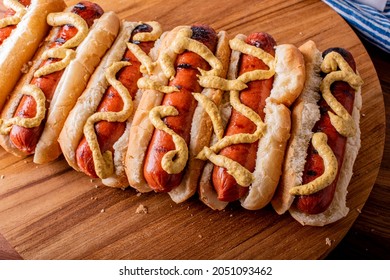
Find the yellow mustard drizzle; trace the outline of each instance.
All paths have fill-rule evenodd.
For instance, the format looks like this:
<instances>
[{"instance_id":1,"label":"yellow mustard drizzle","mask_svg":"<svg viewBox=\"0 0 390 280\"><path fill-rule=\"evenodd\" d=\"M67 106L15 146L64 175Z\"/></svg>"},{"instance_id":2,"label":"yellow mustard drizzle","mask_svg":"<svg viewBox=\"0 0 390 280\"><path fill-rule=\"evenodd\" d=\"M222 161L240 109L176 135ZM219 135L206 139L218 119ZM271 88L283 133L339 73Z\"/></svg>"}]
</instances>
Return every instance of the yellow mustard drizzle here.
<instances>
[{"instance_id":1,"label":"yellow mustard drizzle","mask_svg":"<svg viewBox=\"0 0 390 280\"><path fill-rule=\"evenodd\" d=\"M192 30L187 26L187 30L183 29L180 31L178 35L180 39L174 41L171 47L176 54L182 53L186 50L196 53L202 57L211 67L211 69L207 71L202 69L198 69L202 76L220 76L223 70L223 66L221 62L218 58L214 56L213 52L204 44L191 38L192 34Z\"/></svg>"},{"instance_id":2,"label":"yellow mustard drizzle","mask_svg":"<svg viewBox=\"0 0 390 280\"><path fill-rule=\"evenodd\" d=\"M27 8L16 0L3 0L3 4L6 8L11 9L15 11L15 15L1 19L0 20L0 28L4 28L4 27L12 25L16 25L20 22L23 17L27 12Z\"/></svg>"},{"instance_id":3,"label":"yellow mustard drizzle","mask_svg":"<svg viewBox=\"0 0 390 280\"><path fill-rule=\"evenodd\" d=\"M223 66L220 60L216 57L214 55L210 49L202 43L195 40L191 39L192 31L190 27L184 27L178 31L176 36L169 48L163 52L159 58L159 62L161 66L163 72L167 78L172 78L175 76L174 59L173 60L169 53L179 54L187 50L196 53L202 57L212 68L208 71L198 69L202 76L220 76L223 70Z\"/></svg>"},{"instance_id":4,"label":"yellow mustard drizzle","mask_svg":"<svg viewBox=\"0 0 390 280\"><path fill-rule=\"evenodd\" d=\"M131 65L129 62L122 61L114 63L106 70L105 75L108 82L119 94L122 99L124 104L122 110L118 112L97 112L89 117L84 127L84 134L92 152L95 171L99 178L104 179L110 176L114 171L114 166L111 151L106 151L103 155L101 152L95 130L95 123L100 121L117 122L125 122L131 115L133 108L133 101L126 87L116 79L116 74L124 67Z\"/></svg>"},{"instance_id":5,"label":"yellow mustard drizzle","mask_svg":"<svg viewBox=\"0 0 390 280\"><path fill-rule=\"evenodd\" d=\"M224 131L223 126L223 122L217 106L211 99L204 95L199 93L192 93L194 97L201 105L209 116L212 121L213 128L218 139L222 139Z\"/></svg>"},{"instance_id":6,"label":"yellow mustard drizzle","mask_svg":"<svg viewBox=\"0 0 390 280\"><path fill-rule=\"evenodd\" d=\"M145 53L139 46L139 45L132 43L128 42L127 45L128 49L132 51L132 52L140 63L141 63L141 65L140 69L141 73L148 74L150 75L156 65L157 64L153 62L150 56Z\"/></svg>"},{"instance_id":7,"label":"yellow mustard drizzle","mask_svg":"<svg viewBox=\"0 0 390 280\"><path fill-rule=\"evenodd\" d=\"M53 58L60 58L63 60L56 62L43 66L34 73L34 77L39 77L53 73L61 70L65 68L76 56L76 52L72 49L78 46L86 37L88 33L88 26L86 22L83 18L76 14L69 12L63 12L61 13L50 13L47 18L48 24L52 26L61 26L67 24L71 24L77 28L77 34L58 48L49 49L45 51L42 55L42 59Z\"/></svg>"},{"instance_id":8,"label":"yellow mustard drizzle","mask_svg":"<svg viewBox=\"0 0 390 280\"><path fill-rule=\"evenodd\" d=\"M272 55L260 48L250 45L246 43L241 39L237 37L236 37L229 41L229 44L232 50L240 51L241 52L258 58L262 60L270 69L271 70L263 70L265 71L269 71L274 72L273 68L274 70L275 59Z\"/></svg>"},{"instance_id":9,"label":"yellow mustard drizzle","mask_svg":"<svg viewBox=\"0 0 390 280\"><path fill-rule=\"evenodd\" d=\"M330 88L331 84L336 81L343 81L348 82L349 85L356 90L363 84L363 81L359 75L357 75L339 53L335 52L330 52L325 57L321 66L321 69L324 73L328 73L321 83L320 88L323 97L335 114L329 111L328 113L332 124L340 134L346 137L351 137L355 135L356 131L356 127L351 115L348 112L337 100L332 94Z\"/></svg>"},{"instance_id":10,"label":"yellow mustard drizzle","mask_svg":"<svg viewBox=\"0 0 390 280\"><path fill-rule=\"evenodd\" d=\"M147 54L140 48L138 44L132 43L127 43L128 49L132 51L132 52L141 64L140 71L142 73L151 75L153 70L156 65L156 63L152 61L151 57ZM149 22L144 22L153 28L151 32L142 32L138 33L133 36L133 41L147 42L148 41L155 41L159 38L162 33L161 25L158 22L153 21ZM138 23L143 25L143 22Z\"/></svg>"},{"instance_id":11,"label":"yellow mustard drizzle","mask_svg":"<svg viewBox=\"0 0 390 280\"><path fill-rule=\"evenodd\" d=\"M159 91L163 93L172 93L179 90L177 87L173 86L167 86L163 85L160 83L152 80L146 77L142 77L138 80L137 84L138 88L145 89L151 89Z\"/></svg>"},{"instance_id":12,"label":"yellow mustard drizzle","mask_svg":"<svg viewBox=\"0 0 390 280\"><path fill-rule=\"evenodd\" d=\"M321 132L318 132L313 135L312 140L313 147L317 150L324 162L324 173L318 177L314 180L306 184L299 186L294 187L289 191L291 195L309 195L319 191L330 185L335 179L338 171L338 167L337 160L333 152L327 143L327 137L325 133Z\"/></svg>"},{"instance_id":13,"label":"yellow mustard drizzle","mask_svg":"<svg viewBox=\"0 0 390 280\"><path fill-rule=\"evenodd\" d=\"M57 58L61 59L60 61L46 65L37 70L34 74L34 77L38 78L39 77L64 69L76 56L76 55L75 51L71 49L57 48L55 49L50 49L43 53L41 59L45 60L49 58Z\"/></svg>"},{"instance_id":14,"label":"yellow mustard drizzle","mask_svg":"<svg viewBox=\"0 0 390 280\"><path fill-rule=\"evenodd\" d=\"M248 170L244 167L235 161L230 159L230 158L224 156L218 155L208 147L204 147L203 152L206 158L208 158L211 162L217 166L220 166L225 168L229 174L235 178L238 184L242 186L247 187L253 182L254 178L253 174Z\"/></svg>"},{"instance_id":15,"label":"yellow mustard drizzle","mask_svg":"<svg viewBox=\"0 0 390 280\"><path fill-rule=\"evenodd\" d=\"M244 133L222 137L211 147L204 147L201 152L196 157L202 160L210 160L214 165L226 168L227 172L234 177L238 184L244 186L248 186L253 182L254 178L251 172L250 172L241 165L225 156L217 155L223 148L236 144L247 143L253 143L261 138L264 133L266 126L260 116L250 108L240 102L239 96L239 92L246 87L246 83L251 81L267 79L272 77L275 73L275 58L271 55L263 50L254 46L247 44L242 40L236 37L229 42L231 49L243 53L254 56L262 60L269 68L268 70L256 70L244 73L235 80L226 80L221 78L209 77L201 78L201 85L217 88L224 90L230 90L230 104L234 109L252 121L256 126L256 130L253 134ZM216 119L211 116L212 121Z\"/></svg>"},{"instance_id":16,"label":"yellow mustard drizzle","mask_svg":"<svg viewBox=\"0 0 390 280\"><path fill-rule=\"evenodd\" d=\"M260 139L264 132L266 128L266 126L259 115L250 108L243 104L241 102L239 98L239 91L230 91L230 103L233 108L239 112L244 115L254 123L256 124L256 130L253 134L249 133L244 133L227 136L223 137L219 141L209 148L213 153L218 153L224 148L236 144L248 143L252 143ZM197 156L198 159L205 160L209 159L211 162L211 159L207 157L204 151L206 147L203 148L203 149ZM239 168L239 164L237 162L237 168ZM235 178L236 180L239 178Z\"/></svg>"},{"instance_id":17,"label":"yellow mustard drizzle","mask_svg":"<svg viewBox=\"0 0 390 280\"><path fill-rule=\"evenodd\" d=\"M45 103L46 99L44 94L42 90L38 86L34 85L26 85L22 88L21 93L23 95L28 95L33 97L36 103L36 115L31 118L26 118L17 116L9 119L4 120L0 119L0 134L9 134L11 130L13 125L21 126L27 128L31 128L39 126L44 118L46 113L46 108Z\"/></svg>"},{"instance_id":18,"label":"yellow mustard drizzle","mask_svg":"<svg viewBox=\"0 0 390 280\"><path fill-rule=\"evenodd\" d=\"M229 80L216 76L199 76L199 83L202 87L217 88L223 90L223 91L236 90L240 91L246 88L248 88L247 87L246 83L238 79L233 80Z\"/></svg>"},{"instance_id":19,"label":"yellow mustard drizzle","mask_svg":"<svg viewBox=\"0 0 390 280\"><path fill-rule=\"evenodd\" d=\"M179 113L175 107L171 106L157 106L152 109L149 113L149 117L152 123L156 129L164 131L166 133L171 135L176 149L169 151L163 156L161 164L163 169L169 174L176 174L181 172L184 168L187 162L188 158L188 148L186 143L184 139L177 134L171 129L163 122L162 118L169 116L177 116Z\"/></svg>"},{"instance_id":20,"label":"yellow mustard drizzle","mask_svg":"<svg viewBox=\"0 0 390 280\"><path fill-rule=\"evenodd\" d=\"M211 77L207 76L200 76L200 85L207 87L216 88L224 90L235 90L240 91L246 88L246 83L251 81L267 79L271 78L275 73L275 58L271 55L260 48L247 44L243 40L236 37L228 42L232 50L239 51L242 53L250 55L258 58L262 60L269 68L268 70L255 70L244 73L234 80L229 80L214 76Z\"/></svg>"},{"instance_id":21,"label":"yellow mustard drizzle","mask_svg":"<svg viewBox=\"0 0 390 280\"><path fill-rule=\"evenodd\" d=\"M145 24L147 24L152 27L152 31L150 32L142 32L138 33L133 36L133 41L140 41L144 42L149 41L155 41L159 38L162 33L162 29L160 24L158 22L154 21L149 21L151 22L145 22ZM140 25L144 24L143 22L139 22L138 25Z\"/></svg>"}]
</instances>

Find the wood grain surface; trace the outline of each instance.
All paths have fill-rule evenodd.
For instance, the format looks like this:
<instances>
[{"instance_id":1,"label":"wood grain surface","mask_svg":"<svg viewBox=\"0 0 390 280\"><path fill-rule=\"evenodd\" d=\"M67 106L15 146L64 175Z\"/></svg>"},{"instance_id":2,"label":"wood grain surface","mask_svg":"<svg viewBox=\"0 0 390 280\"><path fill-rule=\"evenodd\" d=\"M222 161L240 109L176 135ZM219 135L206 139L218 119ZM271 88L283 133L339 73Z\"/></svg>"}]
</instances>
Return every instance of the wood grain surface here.
<instances>
[{"instance_id":1,"label":"wood grain surface","mask_svg":"<svg viewBox=\"0 0 390 280\"><path fill-rule=\"evenodd\" d=\"M31 158L19 159L0 149L0 233L23 259L318 259L326 257L341 241L361 212L374 184L381 162L385 137L385 117L382 93L374 67L363 45L350 27L332 10L320 1L224 1L223 5L215 1L97 1L106 10L116 11L120 18L133 21L158 20L166 31L175 26L197 22L209 24L217 30L226 30L231 38L238 33L248 34L257 30L271 33L278 43L291 43L299 45L310 39L315 41L321 50L334 46L348 48L355 57L358 69L365 83L363 87L363 103L361 123L362 137L362 147L356 161L347 199L350 212L344 219L322 228L302 226L287 215L278 216L270 206L258 211L243 210L236 204L229 205L226 210L219 212L210 210L195 197L184 203L177 205L170 200L168 195L151 193L139 195L132 189L118 190L103 187L98 180L92 180L70 168L63 158L49 164L35 166ZM137 214L136 209L141 204L148 208L148 214ZM77 1L65 1L70 5Z\"/></svg>"}]
</instances>

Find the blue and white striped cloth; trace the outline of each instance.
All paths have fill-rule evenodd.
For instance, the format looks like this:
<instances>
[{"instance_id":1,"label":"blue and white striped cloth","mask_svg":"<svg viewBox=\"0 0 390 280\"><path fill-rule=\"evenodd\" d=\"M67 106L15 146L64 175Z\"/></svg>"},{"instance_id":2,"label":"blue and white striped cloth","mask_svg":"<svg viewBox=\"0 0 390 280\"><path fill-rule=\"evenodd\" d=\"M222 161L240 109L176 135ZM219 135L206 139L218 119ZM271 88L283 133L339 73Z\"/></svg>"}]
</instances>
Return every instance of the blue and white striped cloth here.
<instances>
[{"instance_id":1,"label":"blue and white striped cloth","mask_svg":"<svg viewBox=\"0 0 390 280\"><path fill-rule=\"evenodd\" d=\"M390 53L390 1L387 1L383 11L376 9L371 6L351 0L322 0L331 7L338 13L366 39L373 44L387 52Z\"/></svg>"}]
</instances>

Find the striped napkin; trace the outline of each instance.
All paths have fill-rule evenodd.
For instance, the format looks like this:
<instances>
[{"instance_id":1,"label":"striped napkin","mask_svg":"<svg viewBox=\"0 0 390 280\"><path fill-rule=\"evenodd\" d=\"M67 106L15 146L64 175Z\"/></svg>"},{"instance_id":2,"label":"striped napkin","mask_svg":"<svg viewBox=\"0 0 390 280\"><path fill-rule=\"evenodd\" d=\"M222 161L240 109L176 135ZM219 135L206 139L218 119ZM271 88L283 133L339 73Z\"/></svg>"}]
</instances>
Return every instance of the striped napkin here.
<instances>
[{"instance_id":1,"label":"striped napkin","mask_svg":"<svg viewBox=\"0 0 390 280\"><path fill-rule=\"evenodd\" d=\"M339 0L321 0L331 7L338 13L368 41L390 54L390 1L373 1L365 0L367 1Z\"/></svg>"}]
</instances>

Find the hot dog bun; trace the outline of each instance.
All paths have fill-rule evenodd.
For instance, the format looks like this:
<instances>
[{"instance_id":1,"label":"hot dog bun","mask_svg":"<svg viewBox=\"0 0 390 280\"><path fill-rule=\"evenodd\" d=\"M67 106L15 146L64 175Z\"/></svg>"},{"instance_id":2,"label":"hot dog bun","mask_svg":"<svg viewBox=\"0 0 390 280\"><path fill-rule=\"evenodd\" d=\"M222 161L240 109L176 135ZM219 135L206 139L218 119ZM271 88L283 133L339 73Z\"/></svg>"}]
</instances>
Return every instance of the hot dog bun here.
<instances>
[{"instance_id":1,"label":"hot dog bun","mask_svg":"<svg viewBox=\"0 0 390 280\"><path fill-rule=\"evenodd\" d=\"M143 23L123 21L121 24L121 29L116 40L101 62L91 78L86 89L80 97L68 117L61 132L58 140L64 156L71 167L78 171L81 171L76 159L76 150L81 140L84 136L84 127L87 121L96 111L107 89L110 85L105 76L106 70L115 63L121 61L127 49L127 45L134 29ZM132 111L126 123L126 129L123 135L115 142L113 155L114 173L110 176L105 178L101 178L104 185L112 187L118 187L123 188L129 185L124 168L124 162L127 149L129 134L133 119L134 113L137 108L142 95L142 91L138 89L133 104Z\"/></svg>"},{"instance_id":2,"label":"hot dog bun","mask_svg":"<svg viewBox=\"0 0 390 280\"><path fill-rule=\"evenodd\" d=\"M143 173L143 166L147 149L153 133L155 129L149 118L149 111L157 106L161 104L164 94L158 90L146 89L144 93L134 117L133 124L130 132L129 145L126 157L126 172L131 186L142 192L148 192L152 190L145 180ZM196 154L201 150L203 146L209 143L212 131L212 127L211 122L203 107L198 104L195 111L191 126L191 137L190 144L188 148L189 152L188 161L184 172L184 176L181 184L169 192L170 198L177 203L183 202L190 197L196 192L198 181L203 164L203 162L195 158ZM226 33L222 31L218 33L218 41L216 50L214 53L215 57L220 61L223 68L221 76L226 75L227 68L229 57L229 50ZM168 49L175 38L183 28L190 28L185 26L179 26L164 34L158 43L158 49L157 56L161 57L164 51ZM159 62L150 78L162 85L168 85L168 79L163 73ZM222 97L222 91L208 88L204 88L202 94L211 99L214 103L219 104ZM173 59L176 54L172 52L167 54ZM134 146L132 143L138 143Z\"/></svg>"},{"instance_id":3,"label":"hot dog bun","mask_svg":"<svg viewBox=\"0 0 390 280\"><path fill-rule=\"evenodd\" d=\"M284 44L276 46L275 59L276 62L274 80L270 95L266 101L264 122L266 126L266 130L260 139L257 151L255 170L252 174L254 179L250 185L248 193L240 200L242 207L253 210L262 208L270 202L276 188L281 172L281 166L283 161L286 145L290 135L290 112L289 107L299 95L303 87L305 77L304 72L304 63L302 55L296 47L290 44ZM203 171L199 186L199 195L201 200L207 205L213 209L222 210L227 206L228 202L219 200L211 179L214 165L209 161ZM228 79L233 80L237 79L239 63L241 52L237 50L233 50L231 56L229 70ZM231 106L227 99L219 110L226 124L231 114ZM246 35L239 34L235 37L245 42ZM211 146L216 142L216 137L210 145Z\"/></svg>"},{"instance_id":4,"label":"hot dog bun","mask_svg":"<svg viewBox=\"0 0 390 280\"><path fill-rule=\"evenodd\" d=\"M29 67L27 64L31 59L38 48L41 42L47 34L49 30L49 26L46 21L46 18L49 13L62 11L66 6L63 0L32 0L30 6L25 10L27 11L10 35L3 43L0 47L0 112L6 101L8 96L12 90L25 69Z\"/></svg>"},{"instance_id":5,"label":"hot dog bun","mask_svg":"<svg viewBox=\"0 0 390 280\"><path fill-rule=\"evenodd\" d=\"M322 226L336 221L347 215L349 210L346 203L347 188L352 177L353 165L358 153L360 146L360 131L359 127L360 111L362 103L360 89L355 94L355 100L352 117L356 125L357 131L354 136L348 138L343 162L333 201L327 210L323 213L311 215L307 214L301 212L293 206L294 196L289 193L290 189L298 185L302 184L302 175L307 153L308 146L313 134L312 129L320 117L320 109L316 102L320 99L319 87L322 80L320 76L320 66L323 60L321 53L317 48L313 41L309 41L299 47L305 59L306 69L306 80L304 89L300 97L294 105L292 113L292 126L291 137L289 142L283 167L283 173L281 177L280 183L274 197L271 202L273 207L278 214L282 214L289 211L292 216L303 225Z\"/></svg>"},{"instance_id":6,"label":"hot dog bun","mask_svg":"<svg viewBox=\"0 0 390 280\"><path fill-rule=\"evenodd\" d=\"M61 154L61 150L57 140L64 123L68 114L85 88L89 79L92 74L107 50L109 49L119 30L120 22L116 14L112 12L105 12L99 19L95 20L86 37L76 49L76 56L67 66L56 88L48 110L46 113L46 121L44 129L37 144L34 154L34 162L40 164L46 163L55 159ZM42 55L49 48L50 42L56 37L59 27L52 28L43 46L39 49L34 57L33 63L28 73L24 74L13 91L1 115L3 121L12 118L23 95L21 91L24 86L29 84L40 65L43 60ZM0 143L3 148L14 155L24 157L26 155L11 143L9 134L0 135ZM73 7L68 7L64 12L70 11Z\"/></svg>"}]
</instances>

